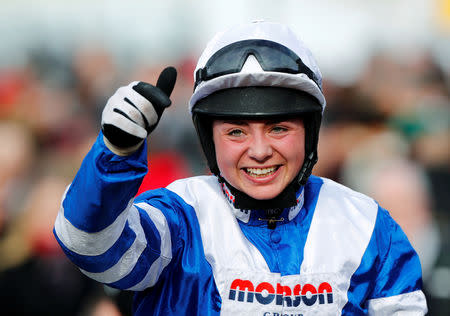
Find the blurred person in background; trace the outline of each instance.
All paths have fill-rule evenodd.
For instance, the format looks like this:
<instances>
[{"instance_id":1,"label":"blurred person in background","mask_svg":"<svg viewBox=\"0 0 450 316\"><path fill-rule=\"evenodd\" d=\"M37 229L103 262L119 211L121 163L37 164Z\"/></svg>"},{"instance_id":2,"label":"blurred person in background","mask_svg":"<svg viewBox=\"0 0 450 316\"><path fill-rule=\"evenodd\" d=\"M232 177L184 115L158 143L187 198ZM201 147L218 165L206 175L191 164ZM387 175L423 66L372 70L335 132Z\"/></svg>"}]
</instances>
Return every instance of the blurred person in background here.
<instances>
[{"instance_id":1,"label":"blurred person in background","mask_svg":"<svg viewBox=\"0 0 450 316\"><path fill-rule=\"evenodd\" d=\"M343 182L350 187L374 197L378 202L386 207L405 232L418 254L421 261L425 292L427 299L430 315L448 315L450 311L450 264L449 219L434 211L434 201L429 180L424 169L401 154L393 154L392 149L401 144L395 141L384 138L385 139L377 139L377 143L369 142L357 148L351 153L342 170L342 176Z\"/></svg>"},{"instance_id":2,"label":"blurred person in background","mask_svg":"<svg viewBox=\"0 0 450 316\"><path fill-rule=\"evenodd\" d=\"M450 186L450 109L449 78L433 59L430 53L419 51L407 57L382 54L374 56L358 84L358 90L373 101L374 106L383 118L385 128L398 132L406 139L409 147L408 156L424 167L431 183L431 189L435 198L435 211L448 214L450 207L450 199L448 194Z\"/></svg>"},{"instance_id":3,"label":"blurred person in background","mask_svg":"<svg viewBox=\"0 0 450 316\"><path fill-rule=\"evenodd\" d=\"M64 196L61 209L56 220L54 233L66 255L88 276L109 286L135 291L134 310L135 315L226 315L331 314L360 315L425 314L427 309L421 286L421 271L419 259L398 224L372 199L329 180L310 175L316 161L319 128L325 104L319 70L310 52L287 27L274 23L257 22L236 27L213 38L200 58L195 74L195 89L190 102L194 123L210 168L213 175L181 179L164 188L147 191L136 197L136 193L147 170L146 138L157 125L165 108L171 104L169 98L175 83L176 71L172 68L164 69L154 86L139 81L119 88L106 104L102 116L102 130Z\"/></svg>"},{"instance_id":4,"label":"blurred person in background","mask_svg":"<svg viewBox=\"0 0 450 316\"><path fill-rule=\"evenodd\" d=\"M317 173L339 180L339 173L345 160L352 148L379 134L391 131L397 132L405 138L407 146L407 155L424 166L431 179L433 189L438 195L439 209L449 209L448 194L450 179L449 175L450 165L450 103L447 78L445 73L433 60L429 53L418 51L412 56L394 56L384 53L374 55L359 79L354 83L347 86L341 86L336 82L324 81L324 91L327 96L327 110L324 120L319 151L323 158L318 162Z\"/></svg>"}]
</instances>

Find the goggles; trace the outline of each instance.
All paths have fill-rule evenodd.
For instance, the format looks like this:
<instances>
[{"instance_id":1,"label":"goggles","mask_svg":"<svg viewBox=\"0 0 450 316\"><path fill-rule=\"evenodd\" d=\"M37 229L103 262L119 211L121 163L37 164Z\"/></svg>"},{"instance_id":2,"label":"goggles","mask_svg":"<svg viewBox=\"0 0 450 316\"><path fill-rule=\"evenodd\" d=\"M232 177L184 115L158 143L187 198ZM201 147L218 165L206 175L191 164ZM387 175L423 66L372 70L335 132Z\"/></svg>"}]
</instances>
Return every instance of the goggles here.
<instances>
[{"instance_id":1,"label":"goggles","mask_svg":"<svg viewBox=\"0 0 450 316\"><path fill-rule=\"evenodd\" d=\"M312 70L304 64L297 54L285 46L272 41L256 39L252 39L235 42L222 48L212 55L203 68L199 68L196 72L195 89L201 82L225 75L240 72L249 55L254 55L264 71L280 72L294 74L298 74L302 73L306 75L320 87L318 79Z\"/></svg>"}]
</instances>

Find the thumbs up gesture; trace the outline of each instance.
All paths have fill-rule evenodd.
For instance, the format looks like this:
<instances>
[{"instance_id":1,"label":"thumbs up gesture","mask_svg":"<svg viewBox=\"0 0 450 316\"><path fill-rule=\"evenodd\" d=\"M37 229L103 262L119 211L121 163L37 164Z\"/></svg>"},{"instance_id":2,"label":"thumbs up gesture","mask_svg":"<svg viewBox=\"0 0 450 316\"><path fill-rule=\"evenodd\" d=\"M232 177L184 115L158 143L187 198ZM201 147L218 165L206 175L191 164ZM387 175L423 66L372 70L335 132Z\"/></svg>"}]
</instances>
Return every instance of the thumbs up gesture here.
<instances>
[{"instance_id":1,"label":"thumbs up gesture","mask_svg":"<svg viewBox=\"0 0 450 316\"><path fill-rule=\"evenodd\" d=\"M143 82L133 82L126 86L120 87L108 101L102 113L102 119L101 124L106 146L115 153L121 155L128 155L137 150L146 138L156 127L160 119L165 108L169 107L171 103L169 98L175 84L177 74L175 68L171 67L167 67L161 73L158 79L156 86Z\"/></svg>"}]
</instances>

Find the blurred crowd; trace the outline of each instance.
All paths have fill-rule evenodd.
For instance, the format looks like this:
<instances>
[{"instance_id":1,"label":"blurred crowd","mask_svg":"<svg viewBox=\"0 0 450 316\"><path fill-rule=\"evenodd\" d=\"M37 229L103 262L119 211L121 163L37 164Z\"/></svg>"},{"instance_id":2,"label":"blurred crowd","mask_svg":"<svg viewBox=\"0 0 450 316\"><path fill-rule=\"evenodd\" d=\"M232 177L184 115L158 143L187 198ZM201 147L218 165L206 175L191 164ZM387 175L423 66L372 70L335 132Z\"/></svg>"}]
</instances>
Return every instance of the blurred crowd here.
<instances>
[{"instance_id":1,"label":"blurred crowd","mask_svg":"<svg viewBox=\"0 0 450 316\"><path fill-rule=\"evenodd\" d=\"M130 315L130 295L100 285L86 278L64 257L53 236L52 229L65 190L99 132L101 112L108 98L120 86L136 80L154 83L161 70L169 63L178 69L178 79L172 97L172 106L165 112L160 125L150 137L149 153L150 177L146 177L140 190L164 186L175 179L209 172L186 107L193 87L192 74L196 60L188 55L176 61L120 66L104 47L92 46L77 50L72 56L57 56L46 50L35 51L25 66L0 70L0 315L54 315L123 316ZM431 315L450 315L450 108L450 76L434 59L431 53L423 52L401 59L390 54L381 52L373 56L356 82L345 85L325 79L324 87L327 103L319 144L319 161L314 170L315 175L328 177L373 197L399 222L419 254L422 264L424 284Z\"/></svg>"}]
</instances>

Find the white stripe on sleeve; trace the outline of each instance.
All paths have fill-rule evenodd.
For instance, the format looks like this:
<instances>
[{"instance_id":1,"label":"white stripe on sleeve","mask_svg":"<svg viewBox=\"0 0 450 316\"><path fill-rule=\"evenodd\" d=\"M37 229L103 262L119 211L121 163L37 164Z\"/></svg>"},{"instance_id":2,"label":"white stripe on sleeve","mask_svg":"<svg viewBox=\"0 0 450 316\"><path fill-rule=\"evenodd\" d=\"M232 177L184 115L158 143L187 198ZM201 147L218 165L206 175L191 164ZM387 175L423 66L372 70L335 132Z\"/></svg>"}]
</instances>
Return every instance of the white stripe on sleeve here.
<instances>
[{"instance_id":1,"label":"white stripe on sleeve","mask_svg":"<svg viewBox=\"0 0 450 316\"><path fill-rule=\"evenodd\" d=\"M159 258L153 262L147 274L141 282L130 288L127 290L140 291L145 289L154 285L157 281L160 275L163 270L170 262L172 258L172 244L169 226L168 225L167 220L164 215L160 210L149 205L145 203L139 203L135 205L146 211L156 227L160 235L161 242L160 249L161 254Z\"/></svg>"},{"instance_id":2,"label":"white stripe on sleeve","mask_svg":"<svg viewBox=\"0 0 450 316\"><path fill-rule=\"evenodd\" d=\"M422 291L418 290L413 292L403 294L387 297L372 299L368 301L368 315L380 315L411 316L421 316L427 314L427 309L426 300L424 295Z\"/></svg>"},{"instance_id":3,"label":"white stripe on sleeve","mask_svg":"<svg viewBox=\"0 0 450 316\"><path fill-rule=\"evenodd\" d=\"M136 264L140 256L146 247L147 243L145 235L141 225L139 212L135 206L130 208L128 219L129 227L136 233L136 237L133 243L114 266L103 272L97 273L91 273L84 270L80 269L84 274L93 279L103 283L112 283L118 281L130 273Z\"/></svg>"},{"instance_id":4,"label":"white stripe on sleeve","mask_svg":"<svg viewBox=\"0 0 450 316\"><path fill-rule=\"evenodd\" d=\"M69 250L81 255L93 256L102 254L108 250L117 240L123 231L127 218L127 211L132 205L134 198L129 201L129 202L126 208L116 219L113 223L101 231L93 233L86 232L77 228L71 224L64 214L64 209L61 202L61 206L55 222L55 231L58 237ZM64 201L69 186L63 196Z\"/></svg>"}]
</instances>

